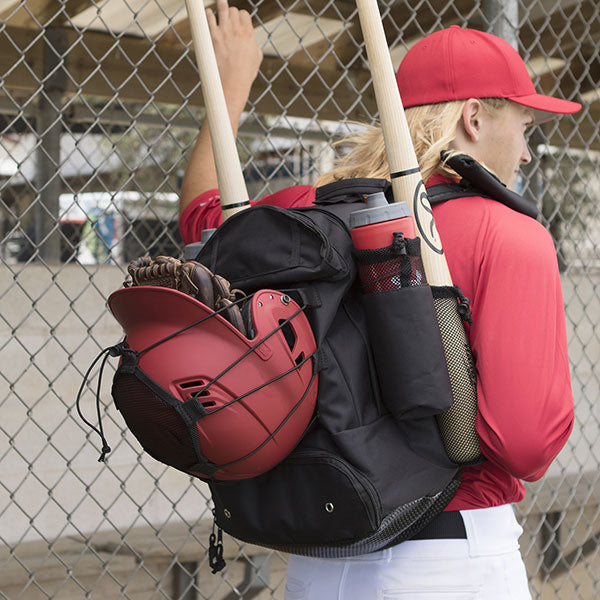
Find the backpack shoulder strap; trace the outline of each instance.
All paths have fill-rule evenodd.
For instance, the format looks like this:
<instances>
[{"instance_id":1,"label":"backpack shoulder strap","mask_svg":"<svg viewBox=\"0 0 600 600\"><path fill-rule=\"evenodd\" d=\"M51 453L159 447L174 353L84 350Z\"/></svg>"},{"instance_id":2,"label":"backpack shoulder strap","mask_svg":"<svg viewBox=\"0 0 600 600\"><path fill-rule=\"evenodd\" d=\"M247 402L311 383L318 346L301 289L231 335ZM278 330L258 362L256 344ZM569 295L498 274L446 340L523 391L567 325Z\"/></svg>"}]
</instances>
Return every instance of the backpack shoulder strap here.
<instances>
[{"instance_id":1,"label":"backpack shoulder strap","mask_svg":"<svg viewBox=\"0 0 600 600\"><path fill-rule=\"evenodd\" d=\"M439 204L460 197L483 197L492 198L487 194L471 186L464 179L459 182L453 183L448 182L448 183L437 184L427 188L427 195L431 205Z\"/></svg>"},{"instance_id":2,"label":"backpack shoulder strap","mask_svg":"<svg viewBox=\"0 0 600 600\"><path fill-rule=\"evenodd\" d=\"M512 209L535 219L539 212L536 205L508 188L493 174L474 159L468 155L458 154L447 159L446 163L462 177L461 181L457 183L442 184L428 188L427 192L431 203L440 203L458 197L479 196L493 199L502 203ZM442 159L444 159L446 152L442 152Z\"/></svg>"}]
</instances>

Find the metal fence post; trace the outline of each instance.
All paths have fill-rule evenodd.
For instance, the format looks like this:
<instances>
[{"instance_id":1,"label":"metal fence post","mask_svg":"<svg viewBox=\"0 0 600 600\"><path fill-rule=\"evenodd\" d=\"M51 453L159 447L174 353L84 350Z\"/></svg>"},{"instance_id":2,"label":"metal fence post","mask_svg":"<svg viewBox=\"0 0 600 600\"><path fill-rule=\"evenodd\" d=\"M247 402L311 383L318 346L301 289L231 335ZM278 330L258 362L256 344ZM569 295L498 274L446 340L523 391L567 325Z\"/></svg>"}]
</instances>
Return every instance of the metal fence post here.
<instances>
[{"instance_id":1,"label":"metal fence post","mask_svg":"<svg viewBox=\"0 0 600 600\"><path fill-rule=\"evenodd\" d=\"M484 18L489 25L489 32L494 34L502 38L511 44L514 48L518 50L519 15L519 9L518 0L482 0L482 14Z\"/></svg>"},{"instance_id":2,"label":"metal fence post","mask_svg":"<svg viewBox=\"0 0 600 600\"><path fill-rule=\"evenodd\" d=\"M39 194L35 209L35 240L38 245L39 257L46 262L58 262L60 258L59 208L59 196L62 190L60 173L61 161L60 143L62 128L62 118L61 114L63 97L66 86L66 73L64 69L64 54L66 50L66 37L63 31L56 29L49 29L45 32L44 41L42 90L39 97L36 126L39 137L39 144L36 151L36 187Z\"/></svg>"}]
</instances>

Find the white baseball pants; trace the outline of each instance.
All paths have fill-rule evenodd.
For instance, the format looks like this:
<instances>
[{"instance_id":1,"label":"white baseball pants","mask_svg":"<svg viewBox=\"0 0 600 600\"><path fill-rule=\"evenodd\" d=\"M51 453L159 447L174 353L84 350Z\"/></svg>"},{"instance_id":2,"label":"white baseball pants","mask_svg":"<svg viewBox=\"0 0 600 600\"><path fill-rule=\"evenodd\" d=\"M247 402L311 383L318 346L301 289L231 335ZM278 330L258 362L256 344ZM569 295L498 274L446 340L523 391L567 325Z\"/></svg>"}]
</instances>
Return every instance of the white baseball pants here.
<instances>
[{"instance_id":1,"label":"white baseball pants","mask_svg":"<svg viewBox=\"0 0 600 600\"><path fill-rule=\"evenodd\" d=\"M407 541L388 549L357 557L341 559L322 559L291 555L288 566L285 600L531 600L525 568L519 549L518 539L523 531L515 517L512 505L461 511L468 539L419 540Z\"/></svg>"}]
</instances>

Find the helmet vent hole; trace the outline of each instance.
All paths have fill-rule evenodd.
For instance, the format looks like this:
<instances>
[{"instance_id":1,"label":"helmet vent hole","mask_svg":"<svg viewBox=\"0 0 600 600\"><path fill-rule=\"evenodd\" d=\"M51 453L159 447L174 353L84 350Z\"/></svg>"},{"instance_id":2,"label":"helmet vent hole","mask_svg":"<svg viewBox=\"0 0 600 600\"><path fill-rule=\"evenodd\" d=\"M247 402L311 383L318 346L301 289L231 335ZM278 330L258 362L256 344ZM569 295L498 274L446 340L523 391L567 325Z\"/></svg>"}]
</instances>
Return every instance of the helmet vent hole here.
<instances>
[{"instance_id":1,"label":"helmet vent hole","mask_svg":"<svg viewBox=\"0 0 600 600\"><path fill-rule=\"evenodd\" d=\"M196 381L191 381L180 383L179 386L181 389L185 389L197 387L203 387L206 383L205 381L201 380L194 380Z\"/></svg>"},{"instance_id":2,"label":"helmet vent hole","mask_svg":"<svg viewBox=\"0 0 600 600\"><path fill-rule=\"evenodd\" d=\"M296 359L295 358L295 363L296 365L300 365L303 361L305 356L303 352L302 351Z\"/></svg>"},{"instance_id":3,"label":"helmet vent hole","mask_svg":"<svg viewBox=\"0 0 600 600\"><path fill-rule=\"evenodd\" d=\"M278 324L281 326L281 330L290 350L292 350L296 342L296 336L289 322L287 323L283 320L279 320Z\"/></svg>"},{"instance_id":4,"label":"helmet vent hole","mask_svg":"<svg viewBox=\"0 0 600 600\"><path fill-rule=\"evenodd\" d=\"M216 402L212 400L207 400L209 401L205 401L201 402L201 403L204 408L208 408L216 406Z\"/></svg>"}]
</instances>

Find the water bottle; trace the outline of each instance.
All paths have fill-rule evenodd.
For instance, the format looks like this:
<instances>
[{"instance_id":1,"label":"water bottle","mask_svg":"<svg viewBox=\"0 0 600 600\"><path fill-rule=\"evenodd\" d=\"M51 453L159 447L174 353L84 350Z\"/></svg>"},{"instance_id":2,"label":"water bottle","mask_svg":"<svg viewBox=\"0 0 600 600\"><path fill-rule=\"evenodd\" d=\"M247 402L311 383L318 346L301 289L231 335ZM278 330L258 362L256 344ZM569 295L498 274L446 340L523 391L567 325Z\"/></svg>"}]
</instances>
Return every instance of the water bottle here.
<instances>
[{"instance_id":1,"label":"water bottle","mask_svg":"<svg viewBox=\"0 0 600 600\"><path fill-rule=\"evenodd\" d=\"M414 221L407 204L403 202L389 204L383 192L378 192L367 196L367 207L363 209L352 212L349 220L352 238L355 248L360 250L385 248L394 242L394 233L402 231L404 238L412 238L416 237Z\"/></svg>"},{"instance_id":2,"label":"water bottle","mask_svg":"<svg viewBox=\"0 0 600 600\"><path fill-rule=\"evenodd\" d=\"M184 246L184 260L194 260L202 248L213 234L216 230L216 227L211 229L206 229L202 230L201 235L201 241L188 244Z\"/></svg>"},{"instance_id":3,"label":"water bottle","mask_svg":"<svg viewBox=\"0 0 600 600\"><path fill-rule=\"evenodd\" d=\"M416 237L414 220L406 203L402 202L389 205L383 191L367 196L367 207L350 213L349 223L353 242L356 251L355 255L358 265L362 293L384 292L409 286L420 285L425 281L420 256L415 256L419 248L419 240L413 239Z\"/></svg>"}]
</instances>

